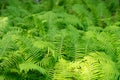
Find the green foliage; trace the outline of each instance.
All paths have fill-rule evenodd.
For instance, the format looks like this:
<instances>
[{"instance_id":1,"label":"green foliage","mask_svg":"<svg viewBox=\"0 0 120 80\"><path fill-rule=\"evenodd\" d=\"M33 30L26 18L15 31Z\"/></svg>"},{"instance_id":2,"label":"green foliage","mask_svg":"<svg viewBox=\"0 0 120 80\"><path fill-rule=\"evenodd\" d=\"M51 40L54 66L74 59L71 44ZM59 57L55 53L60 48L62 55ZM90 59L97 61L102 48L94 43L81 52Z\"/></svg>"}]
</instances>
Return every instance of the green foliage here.
<instances>
[{"instance_id":1,"label":"green foliage","mask_svg":"<svg viewBox=\"0 0 120 80\"><path fill-rule=\"evenodd\" d=\"M120 80L120 11L118 1L109 0L38 0L40 1L34 0L0 0L0 80L88 80Z\"/></svg>"},{"instance_id":2,"label":"green foliage","mask_svg":"<svg viewBox=\"0 0 120 80\"><path fill-rule=\"evenodd\" d=\"M109 56L104 53L100 53L96 52L97 53L90 53L82 59L80 61L68 62L66 60L62 59L60 59L58 63L55 65L55 69L54 76L53 80L75 80L73 79L78 80L97 80L95 79L102 80L117 80L119 75L118 71L117 71L115 63L111 60Z\"/></svg>"}]
</instances>

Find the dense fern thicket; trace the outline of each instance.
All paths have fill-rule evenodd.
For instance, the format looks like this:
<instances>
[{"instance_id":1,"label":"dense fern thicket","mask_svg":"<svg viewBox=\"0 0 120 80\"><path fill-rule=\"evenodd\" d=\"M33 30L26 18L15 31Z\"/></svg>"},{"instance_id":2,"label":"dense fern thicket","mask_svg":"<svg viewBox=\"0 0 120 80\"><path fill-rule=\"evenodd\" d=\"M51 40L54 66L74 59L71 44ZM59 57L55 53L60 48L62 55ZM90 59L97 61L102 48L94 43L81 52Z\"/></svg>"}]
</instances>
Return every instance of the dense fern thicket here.
<instances>
[{"instance_id":1,"label":"dense fern thicket","mask_svg":"<svg viewBox=\"0 0 120 80\"><path fill-rule=\"evenodd\" d=\"M120 80L120 0L0 0L0 80Z\"/></svg>"}]
</instances>

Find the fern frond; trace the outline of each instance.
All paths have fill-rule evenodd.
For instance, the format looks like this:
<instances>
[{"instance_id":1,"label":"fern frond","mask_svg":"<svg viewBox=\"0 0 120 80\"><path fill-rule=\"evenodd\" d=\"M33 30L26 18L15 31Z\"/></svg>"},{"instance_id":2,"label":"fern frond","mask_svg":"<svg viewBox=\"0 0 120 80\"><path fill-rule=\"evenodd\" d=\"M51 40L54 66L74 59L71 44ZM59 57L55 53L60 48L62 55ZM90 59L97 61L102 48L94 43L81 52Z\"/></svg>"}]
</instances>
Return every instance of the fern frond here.
<instances>
[{"instance_id":1,"label":"fern frond","mask_svg":"<svg viewBox=\"0 0 120 80\"><path fill-rule=\"evenodd\" d=\"M0 17L0 25L1 23L0 27L3 28L1 27L6 27L8 23L8 17Z\"/></svg>"},{"instance_id":2,"label":"fern frond","mask_svg":"<svg viewBox=\"0 0 120 80\"><path fill-rule=\"evenodd\" d=\"M42 74L46 74L47 73L45 69L31 62L32 63L28 62L24 62L24 63L19 64L20 72L26 71L24 72L26 73L30 70L36 70L40 72Z\"/></svg>"},{"instance_id":3,"label":"fern frond","mask_svg":"<svg viewBox=\"0 0 120 80\"><path fill-rule=\"evenodd\" d=\"M90 53L87 55L83 57L83 59L73 62L68 62L64 60L60 59L59 63L57 63L55 67L55 71L53 80L70 80L74 79L79 80L97 80L95 79L102 80L114 80L112 79L117 80L119 76L119 74L115 64L111 59L109 56L104 53L101 53L97 52L95 53Z\"/></svg>"},{"instance_id":4,"label":"fern frond","mask_svg":"<svg viewBox=\"0 0 120 80\"><path fill-rule=\"evenodd\" d=\"M6 17L0 17L0 25L1 23L0 28L0 38L4 37L2 36L7 32L3 30L5 29L5 28L8 24L8 18Z\"/></svg>"},{"instance_id":5,"label":"fern frond","mask_svg":"<svg viewBox=\"0 0 120 80\"><path fill-rule=\"evenodd\" d=\"M66 77L67 74L68 76L68 72L64 69L68 69L67 68L69 65L69 63L65 60L61 58L60 60L59 58L59 63L56 64L54 73L53 78L53 80L67 80Z\"/></svg>"},{"instance_id":6,"label":"fern frond","mask_svg":"<svg viewBox=\"0 0 120 80\"><path fill-rule=\"evenodd\" d=\"M18 64L19 64L24 61L24 60L20 54L15 53L13 54L12 54L6 57L2 57L1 60L2 58L2 62L0 64L0 68L1 72L8 71L10 67L10 69L15 69L13 68L18 69Z\"/></svg>"}]
</instances>

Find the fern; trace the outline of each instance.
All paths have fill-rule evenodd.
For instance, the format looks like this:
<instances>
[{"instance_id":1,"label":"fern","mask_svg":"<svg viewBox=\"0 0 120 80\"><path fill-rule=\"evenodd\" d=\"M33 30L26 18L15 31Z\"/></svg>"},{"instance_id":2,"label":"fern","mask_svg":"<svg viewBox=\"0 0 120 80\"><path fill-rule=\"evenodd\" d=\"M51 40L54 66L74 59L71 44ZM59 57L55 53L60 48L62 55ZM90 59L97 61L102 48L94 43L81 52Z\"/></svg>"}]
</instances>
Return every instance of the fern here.
<instances>
[{"instance_id":1,"label":"fern","mask_svg":"<svg viewBox=\"0 0 120 80\"><path fill-rule=\"evenodd\" d=\"M56 64L54 73L53 78L53 80L66 80L67 74L68 76L67 68L69 65L69 63L68 62L61 58L59 61L60 62ZM65 68L66 70L67 71L64 70ZM58 66L59 66L59 67L58 68Z\"/></svg>"},{"instance_id":2,"label":"fern","mask_svg":"<svg viewBox=\"0 0 120 80\"><path fill-rule=\"evenodd\" d=\"M119 12L120 14L118 0L115 1L111 0L107 1L107 0L53 0L40 0L38 2L31 0L27 1L23 0L13 0L5 1L1 0L0 3L0 43L0 80L88 80L98 80L96 79L105 80L118 80L120 75L120 49L119 51L120 45L120 17Z\"/></svg>"},{"instance_id":3,"label":"fern","mask_svg":"<svg viewBox=\"0 0 120 80\"><path fill-rule=\"evenodd\" d=\"M117 80L119 76L119 75L118 71L117 71L115 63L110 59L110 57L103 53L98 53L99 52L95 53L91 53L84 57L82 60L73 62L68 62L62 59L61 58L58 64L56 64L55 69L54 77L53 80L62 80L60 79L66 80L70 80L74 79L79 80L87 80L85 79L92 80L97 80L95 79L104 80L114 80L112 79ZM107 62L106 60L107 57Z\"/></svg>"},{"instance_id":4,"label":"fern","mask_svg":"<svg viewBox=\"0 0 120 80\"><path fill-rule=\"evenodd\" d=\"M37 70L41 73L44 74L46 74L46 71L42 68L40 66L33 64L35 63L29 63L31 62L27 63L28 62L20 64L19 63L20 72L25 71L26 74L29 70Z\"/></svg>"},{"instance_id":5,"label":"fern","mask_svg":"<svg viewBox=\"0 0 120 80\"><path fill-rule=\"evenodd\" d=\"M1 57L2 62L0 63L1 65L0 64L1 69L6 70L9 68L18 68L18 64L24 61L24 60L20 54L15 53L13 54L12 54L7 57Z\"/></svg>"}]
</instances>

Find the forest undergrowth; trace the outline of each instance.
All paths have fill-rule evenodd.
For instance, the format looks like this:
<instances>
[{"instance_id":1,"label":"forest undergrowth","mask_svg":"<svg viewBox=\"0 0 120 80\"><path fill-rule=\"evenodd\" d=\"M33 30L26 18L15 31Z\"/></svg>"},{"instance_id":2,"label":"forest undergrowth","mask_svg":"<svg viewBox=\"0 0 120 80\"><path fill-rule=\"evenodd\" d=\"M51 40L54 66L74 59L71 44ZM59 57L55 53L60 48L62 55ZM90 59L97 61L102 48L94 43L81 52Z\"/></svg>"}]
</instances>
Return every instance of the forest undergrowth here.
<instances>
[{"instance_id":1,"label":"forest undergrowth","mask_svg":"<svg viewBox=\"0 0 120 80\"><path fill-rule=\"evenodd\" d=\"M120 80L120 4L119 0L0 0L0 80Z\"/></svg>"}]
</instances>

